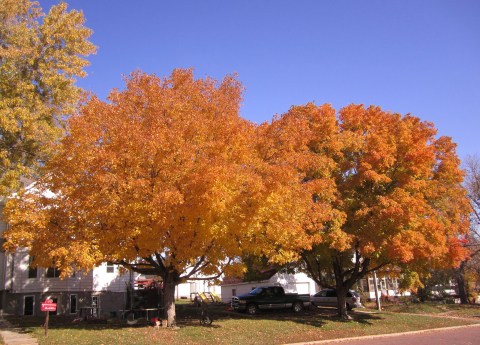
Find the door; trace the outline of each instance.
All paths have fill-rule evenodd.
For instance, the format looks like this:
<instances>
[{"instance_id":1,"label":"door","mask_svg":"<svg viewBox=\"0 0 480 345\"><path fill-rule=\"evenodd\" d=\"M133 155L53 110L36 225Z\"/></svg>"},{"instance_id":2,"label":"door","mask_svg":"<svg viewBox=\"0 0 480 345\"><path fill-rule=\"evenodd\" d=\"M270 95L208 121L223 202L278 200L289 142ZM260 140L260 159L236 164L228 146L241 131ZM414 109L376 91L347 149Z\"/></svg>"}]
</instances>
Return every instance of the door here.
<instances>
[{"instance_id":1,"label":"door","mask_svg":"<svg viewBox=\"0 0 480 345\"><path fill-rule=\"evenodd\" d=\"M99 316L100 298L100 296L92 296L92 316L97 317Z\"/></svg>"},{"instance_id":2,"label":"door","mask_svg":"<svg viewBox=\"0 0 480 345\"><path fill-rule=\"evenodd\" d=\"M25 296L24 299L24 315L34 315L34 305L35 300L34 296Z\"/></svg>"},{"instance_id":3,"label":"door","mask_svg":"<svg viewBox=\"0 0 480 345\"><path fill-rule=\"evenodd\" d=\"M286 304L286 300L287 298L285 294L283 289L280 287L274 287L269 289L271 292L270 300L271 306L271 308L285 308Z\"/></svg>"},{"instance_id":4,"label":"door","mask_svg":"<svg viewBox=\"0 0 480 345\"><path fill-rule=\"evenodd\" d=\"M327 290L326 299L328 305L331 306L336 307L337 305L337 295L336 290Z\"/></svg>"}]
</instances>

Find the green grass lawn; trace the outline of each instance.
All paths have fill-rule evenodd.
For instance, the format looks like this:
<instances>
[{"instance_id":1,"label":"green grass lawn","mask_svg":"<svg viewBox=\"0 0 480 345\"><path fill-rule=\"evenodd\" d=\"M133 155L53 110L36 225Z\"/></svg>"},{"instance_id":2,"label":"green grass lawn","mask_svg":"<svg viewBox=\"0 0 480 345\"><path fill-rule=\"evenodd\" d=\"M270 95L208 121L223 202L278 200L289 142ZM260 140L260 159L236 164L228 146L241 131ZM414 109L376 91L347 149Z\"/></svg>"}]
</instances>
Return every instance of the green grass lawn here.
<instances>
[{"instance_id":1,"label":"green grass lawn","mask_svg":"<svg viewBox=\"0 0 480 345\"><path fill-rule=\"evenodd\" d=\"M476 317L480 318L480 307L476 305L447 304L436 302L426 302L424 303L419 303L397 304L398 305L388 304L384 305L383 310L389 312L411 313L420 314L424 313L429 314L443 315L447 316L456 317Z\"/></svg>"},{"instance_id":2,"label":"green grass lawn","mask_svg":"<svg viewBox=\"0 0 480 345\"><path fill-rule=\"evenodd\" d=\"M353 321L341 321L336 316L336 309L311 309L298 314L288 311L266 312L253 316L228 311L225 306L211 306L210 310L215 319L212 326L201 326L199 322L200 309L187 304L177 305L177 321L180 328L178 330L158 329L144 325L128 326L118 320L111 320L107 323L101 324L73 323L67 319L59 317L51 317L48 339L44 338L43 318L10 317L9 321L15 325L23 327L39 340L40 345L75 344L110 345L177 344L278 344L388 333L461 325L480 322L480 307L449 305L440 306L419 304L410 306L387 306L385 311L380 313L367 309L351 313ZM406 314L400 311L419 314L430 313L468 317L468 319L457 319Z\"/></svg>"}]
</instances>

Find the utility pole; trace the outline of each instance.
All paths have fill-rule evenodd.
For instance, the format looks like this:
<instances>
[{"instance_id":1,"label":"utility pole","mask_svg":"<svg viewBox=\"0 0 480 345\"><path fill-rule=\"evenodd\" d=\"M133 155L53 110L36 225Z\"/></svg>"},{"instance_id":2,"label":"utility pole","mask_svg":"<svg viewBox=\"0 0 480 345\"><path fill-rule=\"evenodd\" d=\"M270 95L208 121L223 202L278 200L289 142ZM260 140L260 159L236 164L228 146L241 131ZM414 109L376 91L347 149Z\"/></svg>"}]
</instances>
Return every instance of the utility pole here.
<instances>
[{"instance_id":1,"label":"utility pole","mask_svg":"<svg viewBox=\"0 0 480 345\"><path fill-rule=\"evenodd\" d=\"M378 289L377 278L376 271L373 271L374 286L376 302L377 306L377 308L380 312L381 310L381 303Z\"/></svg>"}]
</instances>

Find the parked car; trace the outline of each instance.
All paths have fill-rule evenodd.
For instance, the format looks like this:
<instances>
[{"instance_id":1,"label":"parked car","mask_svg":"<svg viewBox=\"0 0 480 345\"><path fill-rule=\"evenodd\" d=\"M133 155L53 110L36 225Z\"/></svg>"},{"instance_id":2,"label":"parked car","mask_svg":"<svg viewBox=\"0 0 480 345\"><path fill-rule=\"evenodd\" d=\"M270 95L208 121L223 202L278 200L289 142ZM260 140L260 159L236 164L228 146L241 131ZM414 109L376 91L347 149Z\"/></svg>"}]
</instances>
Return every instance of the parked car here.
<instances>
[{"instance_id":1,"label":"parked car","mask_svg":"<svg viewBox=\"0 0 480 345\"><path fill-rule=\"evenodd\" d=\"M247 294L233 297L231 303L234 310L241 311L245 311L251 315L257 314L258 311L264 309L279 309L292 308L294 312L300 312L306 307L310 305L309 295L307 294L285 293L283 287L279 286L267 286L265 287L258 287Z\"/></svg>"},{"instance_id":2,"label":"parked car","mask_svg":"<svg viewBox=\"0 0 480 345\"><path fill-rule=\"evenodd\" d=\"M335 289L324 289L314 295L310 299L312 306L325 307L337 307L337 293ZM346 306L349 311L355 308L363 307L360 300L360 295L353 290L348 290L346 298Z\"/></svg>"}]
</instances>

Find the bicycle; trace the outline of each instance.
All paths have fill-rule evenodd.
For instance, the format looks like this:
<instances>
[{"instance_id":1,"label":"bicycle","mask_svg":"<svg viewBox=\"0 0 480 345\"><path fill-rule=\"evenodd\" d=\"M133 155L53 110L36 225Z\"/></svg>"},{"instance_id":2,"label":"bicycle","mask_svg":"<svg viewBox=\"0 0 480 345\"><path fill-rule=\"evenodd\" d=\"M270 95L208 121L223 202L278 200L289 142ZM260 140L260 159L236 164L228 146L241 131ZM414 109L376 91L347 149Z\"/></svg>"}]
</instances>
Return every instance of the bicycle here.
<instances>
[{"instance_id":1,"label":"bicycle","mask_svg":"<svg viewBox=\"0 0 480 345\"><path fill-rule=\"evenodd\" d=\"M205 326L211 325L213 322L213 320L208 310L208 303L207 303L204 301L202 301L201 304L201 310L200 323Z\"/></svg>"}]
</instances>

